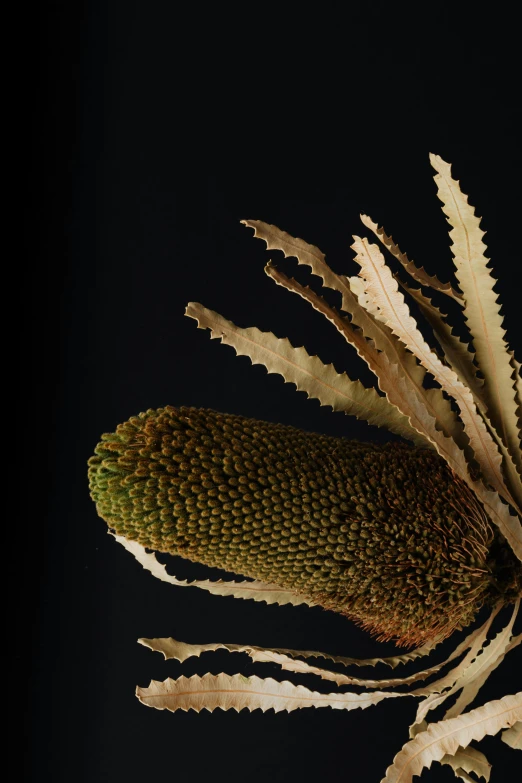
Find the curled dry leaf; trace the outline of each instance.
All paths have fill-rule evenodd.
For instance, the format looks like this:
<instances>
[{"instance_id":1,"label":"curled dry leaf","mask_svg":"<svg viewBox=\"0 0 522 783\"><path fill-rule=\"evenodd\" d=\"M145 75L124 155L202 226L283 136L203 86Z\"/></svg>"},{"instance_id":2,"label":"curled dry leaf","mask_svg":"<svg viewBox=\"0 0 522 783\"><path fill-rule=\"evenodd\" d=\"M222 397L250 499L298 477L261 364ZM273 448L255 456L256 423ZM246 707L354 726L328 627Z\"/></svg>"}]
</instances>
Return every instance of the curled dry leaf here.
<instances>
[{"instance_id":1,"label":"curled dry leaf","mask_svg":"<svg viewBox=\"0 0 522 783\"><path fill-rule=\"evenodd\" d=\"M198 645L181 642L172 638L142 639L137 640L143 645L155 651L161 652L166 660L173 659L183 662L191 657L198 657L203 653L222 649L232 652L246 653L255 662L275 663L285 670L306 674L313 674L318 676L322 679L334 682L338 685L356 685L372 689L377 688L385 688L406 685L425 679L437 672L462 651L461 646L446 660L426 670L401 678L370 680L346 675L308 664L296 656L315 657L317 653L276 648L264 648L248 645L240 645L221 643L211 643ZM342 659L344 665L373 666L379 663L389 664L389 659Z\"/></svg>"},{"instance_id":2,"label":"curled dry leaf","mask_svg":"<svg viewBox=\"0 0 522 783\"><path fill-rule=\"evenodd\" d=\"M401 263L403 267L415 281L424 286L429 287L439 292L447 295L463 306L463 298L462 294L455 290L450 283L443 283L434 275L429 275L423 267L419 267L402 252L391 236L387 235L383 228L378 226L369 216L362 214L360 217L363 224L370 229L389 252Z\"/></svg>"},{"instance_id":3,"label":"curled dry leaf","mask_svg":"<svg viewBox=\"0 0 522 783\"><path fill-rule=\"evenodd\" d=\"M502 740L507 744L514 749L522 750L522 721L519 721L510 728L506 730L502 733Z\"/></svg>"},{"instance_id":4,"label":"curled dry leaf","mask_svg":"<svg viewBox=\"0 0 522 783\"><path fill-rule=\"evenodd\" d=\"M314 606L313 602L305 597L283 589L276 585L267 584L258 580L239 582L219 580L215 582L206 580L198 581L179 580L168 574L164 565L158 562L154 553L148 553L144 547L136 541L130 540L118 535L111 534L125 549L131 553L142 566L158 579L180 587L197 587L217 595L260 601L269 604L277 604L282 605L286 604L299 605L305 603L310 606Z\"/></svg>"},{"instance_id":5,"label":"curled dry leaf","mask_svg":"<svg viewBox=\"0 0 522 783\"><path fill-rule=\"evenodd\" d=\"M415 775L420 775L423 769L431 766L433 761L440 761L446 754L453 755L461 747L466 748L472 740L480 740L487 735L496 735L502 728L510 727L522 719L522 692L490 702L470 712L452 719L434 723L407 743L395 758L393 765L389 768L381 783L410 783Z\"/></svg>"}]
</instances>

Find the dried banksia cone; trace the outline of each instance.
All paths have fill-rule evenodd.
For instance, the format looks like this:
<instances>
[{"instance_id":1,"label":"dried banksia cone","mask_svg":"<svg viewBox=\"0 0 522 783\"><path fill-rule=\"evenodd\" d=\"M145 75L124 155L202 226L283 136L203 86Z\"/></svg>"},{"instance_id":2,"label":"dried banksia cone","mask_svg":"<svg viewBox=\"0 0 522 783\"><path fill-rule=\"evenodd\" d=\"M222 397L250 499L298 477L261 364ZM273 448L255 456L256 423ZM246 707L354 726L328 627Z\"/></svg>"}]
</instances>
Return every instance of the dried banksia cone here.
<instances>
[{"instance_id":1,"label":"dried banksia cone","mask_svg":"<svg viewBox=\"0 0 522 783\"><path fill-rule=\"evenodd\" d=\"M114 531L145 546L295 590L328 609L342 613L383 639L393 639L404 645L419 644L436 635L446 635L470 622L483 604L512 597L520 588L520 573L473 494L434 451L393 443L376 445L305 432L289 427L206 410L168 407L145 412L118 426L115 433L103 435L89 462L89 486L99 514Z\"/></svg>"}]
</instances>

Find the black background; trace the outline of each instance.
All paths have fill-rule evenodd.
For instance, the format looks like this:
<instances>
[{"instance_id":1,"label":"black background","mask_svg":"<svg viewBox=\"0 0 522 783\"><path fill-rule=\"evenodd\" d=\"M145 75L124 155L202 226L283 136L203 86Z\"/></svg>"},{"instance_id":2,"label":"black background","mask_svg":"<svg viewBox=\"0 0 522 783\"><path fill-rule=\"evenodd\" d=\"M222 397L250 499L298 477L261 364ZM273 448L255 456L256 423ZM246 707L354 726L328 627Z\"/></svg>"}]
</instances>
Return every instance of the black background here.
<instances>
[{"instance_id":1,"label":"black background","mask_svg":"<svg viewBox=\"0 0 522 783\"><path fill-rule=\"evenodd\" d=\"M416 262L446 281L451 273L449 242L428 159L431 150L449 161L484 222L511 346L522 356L519 304L520 127L509 43L492 32L486 19L474 30L454 27L452 15L440 7L429 15L395 20L377 3L365 13L310 15L304 11L289 25L267 11L251 17L194 7L191 12L169 3L50 4L41 12L33 121L35 164L30 177L35 206L26 234L37 241L29 268L31 340L21 347L28 410L26 438L36 437L47 462L22 489L30 520L31 551L24 570L32 597L20 629L31 634L27 708L30 780L101 782L172 778L196 781L244 777L254 781L378 781L404 742L415 711L414 700L384 702L365 711L344 714L328 709L280 713L167 713L145 708L134 697L134 686L185 674L225 671L285 678L274 665L253 666L245 656L212 653L179 666L135 643L139 637L170 636L188 642L219 641L310 649L359 657L391 654L394 646L379 644L344 619L321 610L263 605L165 585L148 574L109 536L88 495L85 464L100 436L134 413L167 404L207 407L362 440L392 440L387 433L326 409L210 337L182 314L187 301L199 301L240 325L269 330L370 384L372 377L331 326L299 299L273 284L262 271L269 257L295 275L297 264L271 253L239 221L243 218L262 219L321 247L335 271L356 274L350 248L352 234L364 231L357 215L365 211L385 227ZM477 704L521 689L514 652L489 679ZM482 743L493 766L492 783L510 780L516 754L496 737ZM182 560L163 557L179 579L223 576ZM422 780L452 781L452 771L435 763ZM320 691L322 682L303 677L295 680Z\"/></svg>"}]
</instances>

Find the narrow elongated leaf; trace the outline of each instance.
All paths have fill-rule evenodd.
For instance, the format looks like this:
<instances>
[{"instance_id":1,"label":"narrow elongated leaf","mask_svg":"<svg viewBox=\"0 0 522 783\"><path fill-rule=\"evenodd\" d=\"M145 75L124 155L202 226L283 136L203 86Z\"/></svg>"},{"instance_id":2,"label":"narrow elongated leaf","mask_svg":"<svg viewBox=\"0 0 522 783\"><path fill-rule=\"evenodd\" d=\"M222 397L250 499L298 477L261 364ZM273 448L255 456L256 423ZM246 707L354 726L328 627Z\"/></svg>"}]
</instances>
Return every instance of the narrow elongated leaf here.
<instances>
[{"instance_id":1,"label":"narrow elongated leaf","mask_svg":"<svg viewBox=\"0 0 522 783\"><path fill-rule=\"evenodd\" d=\"M405 438L412 434L407 420L399 411L373 389L364 387L361 382L350 380L346 374L339 374L333 365L324 365L318 357L309 355L304 348L294 348L287 338L277 338L271 333L262 332L254 327L243 329L238 327L218 314L197 303L189 303L185 313L196 320L199 328L208 328L211 332L211 337L233 347L238 355L248 356L253 363L265 366L268 372L282 375L286 382L294 383L298 391L305 391L309 397L318 399L321 405L331 406L334 411L342 411L377 426L384 426Z\"/></svg>"},{"instance_id":2,"label":"narrow elongated leaf","mask_svg":"<svg viewBox=\"0 0 522 783\"><path fill-rule=\"evenodd\" d=\"M384 355L376 349L372 342L366 340L361 330L353 327L350 322L313 290L303 286L295 280L288 277L270 263L265 268L266 273L278 284L299 295L312 305L319 312L329 319L348 342L354 346L361 357L365 360L369 367L377 376L381 390L384 390L390 386L385 377L389 367L389 363ZM426 438L411 427L407 417L401 414L395 406L390 403L393 413L391 424L397 427L397 416L401 416L399 420L403 436L419 446L427 446ZM387 428L392 429L392 425Z\"/></svg>"},{"instance_id":3,"label":"narrow elongated leaf","mask_svg":"<svg viewBox=\"0 0 522 783\"><path fill-rule=\"evenodd\" d=\"M409 732L415 732L414 727L422 722L428 713L444 702L452 692L459 689L456 685L461 679L477 657L485 645L490 627L494 619L502 607L498 604L485 623L470 634L466 640L469 651L465 657L452 669L441 678L428 686L419 688L414 691L412 695L427 696L419 705L414 723ZM452 688L456 690L447 690Z\"/></svg>"},{"instance_id":4,"label":"narrow elongated leaf","mask_svg":"<svg viewBox=\"0 0 522 783\"><path fill-rule=\"evenodd\" d=\"M437 172L435 179L445 215L451 227L450 234L457 278L465 299L464 313L473 341L479 366L485 378L484 393L490 419L507 447L518 469L522 474L522 455L519 442L513 374L507 347L497 295L493 289L496 282L487 266L489 259L485 256L486 246L483 240L484 232L480 228L480 220L456 181L451 177L451 166L437 155L430 155L431 164Z\"/></svg>"},{"instance_id":5,"label":"narrow elongated leaf","mask_svg":"<svg viewBox=\"0 0 522 783\"><path fill-rule=\"evenodd\" d=\"M285 670L305 674L314 674L325 680L334 682L338 685L356 685L370 689L395 687L401 685L407 685L427 678L438 671L457 655L458 651L453 653L448 659L428 669L403 678L371 680L359 678L328 670L321 667L313 666L295 657L306 653L276 648L264 648L256 646L219 643L197 644L187 644L171 638L164 638L146 639L142 638L137 641L143 645L155 651L161 652L166 660L173 659L183 662L193 656L198 657L203 653L222 649L232 652L246 653L254 662L275 663ZM373 665L377 662L382 663L387 661L380 659L370 661L358 660L358 665Z\"/></svg>"},{"instance_id":6,"label":"narrow elongated leaf","mask_svg":"<svg viewBox=\"0 0 522 783\"><path fill-rule=\"evenodd\" d=\"M444 352L444 357L458 376L459 380L470 389L474 400L502 455L503 461L502 466L508 481L508 486L520 512L522 504L522 483L514 462L506 446L490 423L487 414L487 408L483 393L483 381L477 378L475 366L473 362L473 354L469 351L468 346L452 333L452 329L443 319L444 317L430 299L424 296L419 289L414 289L402 282L402 286L415 300L419 306L424 316L432 328L433 332Z\"/></svg>"},{"instance_id":7,"label":"narrow elongated leaf","mask_svg":"<svg viewBox=\"0 0 522 783\"><path fill-rule=\"evenodd\" d=\"M513 725L510 729L505 730L502 734L502 740L507 744L514 749L522 750L522 720Z\"/></svg>"},{"instance_id":8,"label":"narrow elongated leaf","mask_svg":"<svg viewBox=\"0 0 522 783\"><path fill-rule=\"evenodd\" d=\"M338 693L322 694L308 689L301 685L295 685L287 681L277 682L271 678L263 679L256 676L246 677L240 674L232 675L221 673L217 675L207 674L202 677L195 675L189 678L182 676L176 680L168 679L163 682L151 681L149 688L136 688L136 695L143 704L158 709L166 709L170 711L193 709L197 712L206 709L211 712L218 708L239 711L246 708L250 711L260 709L264 712L272 708L276 712L313 707L329 707L343 710L364 709L388 698L395 698L401 695L393 692L375 692L370 694Z\"/></svg>"},{"instance_id":9,"label":"narrow elongated leaf","mask_svg":"<svg viewBox=\"0 0 522 783\"><path fill-rule=\"evenodd\" d=\"M472 740L480 740L487 735L496 735L502 728L510 727L522 719L522 692L512 695L508 695L450 720L444 720L430 725L427 729L405 744L388 769L385 777L381 783L410 783L415 775L419 775L425 767L429 768L434 760L439 761L447 754L453 755L459 747L467 747Z\"/></svg>"},{"instance_id":10,"label":"narrow elongated leaf","mask_svg":"<svg viewBox=\"0 0 522 783\"><path fill-rule=\"evenodd\" d=\"M414 280L420 284L434 289L449 296L462 306L463 304L463 298L462 294L455 290L450 283L443 283L435 276L429 275L423 267L417 267L415 263L410 260L406 254L401 251L394 241L392 237L387 235L383 228L374 223L368 215L361 214L360 217L363 224L370 229L386 248L401 264Z\"/></svg>"},{"instance_id":11,"label":"narrow elongated leaf","mask_svg":"<svg viewBox=\"0 0 522 783\"><path fill-rule=\"evenodd\" d=\"M511 639L506 643L504 639L500 641L493 639L491 646L495 645L497 649L494 651L488 648L484 654L484 662L481 655L479 660L473 662L472 671L466 672L460 685L463 685L462 692L452 708L447 712L446 717L451 718L461 714L474 700L491 673L500 665L508 653L516 647L522 642L522 634L519 634Z\"/></svg>"},{"instance_id":12,"label":"narrow elongated leaf","mask_svg":"<svg viewBox=\"0 0 522 783\"><path fill-rule=\"evenodd\" d=\"M482 393L483 381L476 376L477 371L473 361L474 355L470 350L468 345L453 333L452 327L444 321L446 317L420 289L415 289L401 281L401 284L405 290L413 297L430 326L444 353L444 357L458 376L461 382L469 388L478 407L485 413L486 407Z\"/></svg>"},{"instance_id":13,"label":"narrow elongated leaf","mask_svg":"<svg viewBox=\"0 0 522 783\"><path fill-rule=\"evenodd\" d=\"M505 484L501 469L501 456L494 441L477 411L471 392L459 379L455 372L441 362L426 342L410 313L402 294L378 247L364 239L354 237L353 249L357 252L356 261L361 267L360 277L365 281L364 294L358 295L359 303L380 320L390 327L393 332L419 360L441 385L444 390L456 400L464 426L476 459L486 480L504 497L510 502L514 502Z\"/></svg>"},{"instance_id":14,"label":"narrow elongated leaf","mask_svg":"<svg viewBox=\"0 0 522 783\"><path fill-rule=\"evenodd\" d=\"M509 351L510 361L514 371L515 385L515 396L517 407L517 411L519 434L519 440L522 440L522 387L521 366L515 357L514 352Z\"/></svg>"},{"instance_id":15,"label":"narrow elongated leaf","mask_svg":"<svg viewBox=\"0 0 522 783\"><path fill-rule=\"evenodd\" d=\"M142 566L158 579L180 587L197 587L216 595L227 596L264 602L268 604L277 604L282 605L286 604L299 605L304 603L310 606L315 606L311 599L307 599L301 595L272 584L264 583L258 580L239 582L219 580L214 582L206 580L198 581L179 580L175 577L168 574L164 565L158 562L154 553L148 553L142 545L135 541L110 533L125 549L131 553Z\"/></svg>"},{"instance_id":16,"label":"narrow elongated leaf","mask_svg":"<svg viewBox=\"0 0 522 783\"><path fill-rule=\"evenodd\" d=\"M254 229L254 235L266 242L267 248L281 250L287 257L296 257L299 264L310 266L313 273L322 279L324 285L340 293L342 298L342 310L350 315L355 326L361 329L365 338L372 341L378 351L383 352L389 362L397 367L397 374L404 382L401 386L401 390L425 406L440 431L459 442L462 431L462 427L450 405L439 389L424 390L423 385L425 370L386 325L374 317L361 306L351 289L348 277L335 274L326 264L324 254L316 247L293 237L274 226L258 221L247 220L241 222ZM411 401L401 400L402 406L394 402L402 413L409 416ZM379 387L386 393L379 378Z\"/></svg>"},{"instance_id":17,"label":"narrow elongated leaf","mask_svg":"<svg viewBox=\"0 0 522 783\"><path fill-rule=\"evenodd\" d=\"M472 663L447 694L449 696L462 688L462 691L454 705L447 712L445 718L452 718L462 713L466 708L476 697L480 689L492 672L500 665L506 654L520 644L522 640L522 635L511 638L513 627L519 609L520 599L515 605L511 620L491 641L488 645Z\"/></svg>"}]
</instances>

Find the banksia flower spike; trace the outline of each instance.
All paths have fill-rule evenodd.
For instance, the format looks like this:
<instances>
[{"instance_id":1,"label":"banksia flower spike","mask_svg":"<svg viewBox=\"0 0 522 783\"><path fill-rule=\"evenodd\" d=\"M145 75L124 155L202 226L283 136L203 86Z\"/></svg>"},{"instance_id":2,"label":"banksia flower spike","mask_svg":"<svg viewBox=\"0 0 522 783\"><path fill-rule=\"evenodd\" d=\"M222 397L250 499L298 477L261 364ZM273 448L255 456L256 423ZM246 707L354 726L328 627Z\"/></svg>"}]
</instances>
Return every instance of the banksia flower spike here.
<instances>
[{"instance_id":1,"label":"banksia flower spike","mask_svg":"<svg viewBox=\"0 0 522 783\"><path fill-rule=\"evenodd\" d=\"M412 287L390 271L377 244L356 236L353 245L361 272L352 279L332 272L319 249L259 221L243 221L270 248L294 257L341 296L340 309L269 263L265 271L276 283L301 296L328 318L374 372L380 391L366 387L285 340L252 327L244 330L197 303L190 303L186 314L220 340L326 405L398 434L405 442L380 445L351 441L205 409L165 407L136 415L102 438L89 462L89 485L98 513L117 537L156 577L178 584L146 549L178 555L246 577L246 582L192 583L212 592L275 602L306 603L342 614L379 638L417 649L392 658L370 660L334 659L346 665L400 664L430 653L440 640L472 623L481 607L491 607L489 619L465 638L448 659L407 678L369 681L319 668L300 660L326 654L219 644L187 645L172 639L139 640L144 644L180 661L216 648L244 651L257 661L275 661L288 670L307 671L342 685L362 685L366 693L320 694L292 684L222 674L156 683L136 691L142 702L161 709L295 709L298 705L359 709L389 697L422 697L408 741L387 771L384 781L409 780L435 759L450 765L460 778L471 771L483 776L488 761L477 751L463 759L461 746L507 727L502 739L514 746L521 741L522 693L464 712L490 673L522 637L511 635L522 592L522 461L519 424L522 401L520 366L508 348L478 220L443 159L431 155L439 195L449 224L459 290L415 265L373 220L362 215L363 223L420 287ZM424 290L429 288L460 303L470 335L469 345L458 338ZM411 314L405 296L413 298L443 352L431 350ZM426 715L458 690L461 694L441 723L428 724ZM491 641L487 635L497 614L507 604L514 604L511 620ZM431 684L399 692L392 689L426 679L466 652L463 659ZM440 388L424 388L426 371L434 377Z\"/></svg>"},{"instance_id":2,"label":"banksia flower spike","mask_svg":"<svg viewBox=\"0 0 522 783\"><path fill-rule=\"evenodd\" d=\"M138 541L142 546L183 557L303 593L317 604L348 616L384 639L393 638L403 645L419 644L469 623L483 602L497 601L503 591L514 588L495 579L496 561L490 557L495 530L471 491L434 451L393 443L381 446L303 432L293 428L205 410L168 407L136 416L103 438L89 464L91 492L100 514L117 534Z\"/></svg>"}]
</instances>

